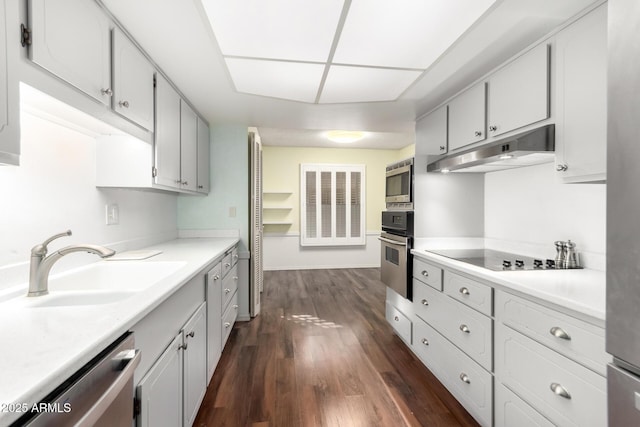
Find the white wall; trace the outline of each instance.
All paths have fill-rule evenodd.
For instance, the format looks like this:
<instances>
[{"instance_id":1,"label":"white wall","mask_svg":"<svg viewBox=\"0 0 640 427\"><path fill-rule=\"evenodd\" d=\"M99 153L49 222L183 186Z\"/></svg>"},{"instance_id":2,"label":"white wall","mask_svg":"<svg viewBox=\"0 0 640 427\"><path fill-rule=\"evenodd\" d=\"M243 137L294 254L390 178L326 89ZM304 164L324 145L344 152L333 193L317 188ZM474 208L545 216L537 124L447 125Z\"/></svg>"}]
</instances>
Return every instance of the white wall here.
<instances>
[{"instance_id":1,"label":"white wall","mask_svg":"<svg viewBox=\"0 0 640 427\"><path fill-rule=\"evenodd\" d=\"M570 239L577 244L577 248L590 268L603 268L606 245L606 184L562 184L557 181L553 163L485 174L485 238L528 248L530 252L551 258L555 256L554 241Z\"/></svg>"},{"instance_id":2,"label":"white wall","mask_svg":"<svg viewBox=\"0 0 640 427\"><path fill-rule=\"evenodd\" d=\"M28 261L31 247L52 235L69 229L73 230L73 236L64 238L52 244L51 248L58 248L74 243L88 243L108 245L118 250L132 249L176 237L176 195L120 189L99 189L95 187L95 161L96 140L92 137L21 111L21 166L0 166L0 288L28 280ZM97 260L96 255L74 254L65 258L54 267L54 272ZM120 225L105 225L105 206L108 202L119 204Z\"/></svg>"}]
</instances>

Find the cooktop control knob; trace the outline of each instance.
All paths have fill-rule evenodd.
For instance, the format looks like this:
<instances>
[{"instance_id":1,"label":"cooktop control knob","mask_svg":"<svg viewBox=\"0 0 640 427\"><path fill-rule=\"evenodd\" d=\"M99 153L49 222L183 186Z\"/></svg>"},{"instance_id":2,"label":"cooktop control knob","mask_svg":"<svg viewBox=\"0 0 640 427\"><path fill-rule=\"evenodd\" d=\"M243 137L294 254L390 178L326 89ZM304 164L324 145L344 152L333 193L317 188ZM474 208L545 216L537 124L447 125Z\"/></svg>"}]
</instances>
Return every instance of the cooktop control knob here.
<instances>
[{"instance_id":1,"label":"cooktop control knob","mask_svg":"<svg viewBox=\"0 0 640 427\"><path fill-rule=\"evenodd\" d=\"M525 264L523 260L519 260L517 259L516 258L515 263L516 268L524 268L524 264Z\"/></svg>"},{"instance_id":2,"label":"cooktop control knob","mask_svg":"<svg viewBox=\"0 0 640 427\"><path fill-rule=\"evenodd\" d=\"M549 269L554 269L556 268L555 261L556 260L548 259L546 261L546 268Z\"/></svg>"},{"instance_id":3,"label":"cooktop control knob","mask_svg":"<svg viewBox=\"0 0 640 427\"><path fill-rule=\"evenodd\" d=\"M503 268L507 269L510 268L511 268L512 264L511 261L507 260L503 260L503 264L502 262Z\"/></svg>"},{"instance_id":4,"label":"cooktop control knob","mask_svg":"<svg viewBox=\"0 0 640 427\"><path fill-rule=\"evenodd\" d=\"M533 264L534 268L535 268L539 269L543 267L543 261L538 259L534 259Z\"/></svg>"}]
</instances>

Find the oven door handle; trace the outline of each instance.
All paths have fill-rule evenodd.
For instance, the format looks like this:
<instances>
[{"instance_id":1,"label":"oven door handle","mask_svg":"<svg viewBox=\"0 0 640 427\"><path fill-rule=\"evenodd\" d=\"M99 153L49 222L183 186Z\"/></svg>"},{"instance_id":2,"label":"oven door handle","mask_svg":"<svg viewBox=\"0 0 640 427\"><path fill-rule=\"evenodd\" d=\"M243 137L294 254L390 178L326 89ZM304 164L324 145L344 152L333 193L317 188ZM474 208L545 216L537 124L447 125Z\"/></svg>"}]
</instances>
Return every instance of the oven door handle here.
<instances>
[{"instance_id":1,"label":"oven door handle","mask_svg":"<svg viewBox=\"0 0 640 427\"><path fill-rule=\"evenodd\" d=\"M384 238L382 237L378 237L378 241L379 240L386 243L398 246L402 246L405 247L407 246L406 242L399 242L389 239Z\"/></svg>"}]
</instances>

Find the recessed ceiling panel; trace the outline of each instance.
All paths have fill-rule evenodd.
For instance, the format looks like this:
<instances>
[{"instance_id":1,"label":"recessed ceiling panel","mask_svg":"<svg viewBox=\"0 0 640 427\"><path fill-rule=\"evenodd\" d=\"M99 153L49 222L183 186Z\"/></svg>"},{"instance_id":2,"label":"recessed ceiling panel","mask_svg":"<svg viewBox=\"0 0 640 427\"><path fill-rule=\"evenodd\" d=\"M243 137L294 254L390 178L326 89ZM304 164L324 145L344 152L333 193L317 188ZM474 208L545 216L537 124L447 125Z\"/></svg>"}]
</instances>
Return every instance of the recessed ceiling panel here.
<instances>
[{"instance_id":1,"label":"recessed ceiling panel","mask_svg":"<svg viewBox=\"0 0 640 427\"><path fill-rule=\"evenodd\" d=\"M383 101L389 101L397 99L400 94L420 76L421 71L413 71L375 68L340 66L331 66L320 98L320 103L337 103Z\"/></svg>"},{"instance_id":2,"label":"recessed ceiling panel","mask_svg":"<svg viewBox=\"0 0 640 427\"><path fill-rule=\"evenodd\" d=\"M236 89L241 92L258 95L314 103L324 69L324 65L320 64L296 63L291 62L230 58L226 58L225 60Z\"/></svg>"},{"instance_id":3,"label":"recessed ceiling panel","mask_svg":"<svg viewBox=\"0 0 640 427\"><path fill-rule=\"evenodd\" d=\"M300 61L326 62L328 58L343 6L343 0L270 0L266 1L252 0L201 0L206 12L223 55L295 60Z\"/></svg>"},{"instance_id":4,"label":"recessed ceiling panel","mask_svg":"<svg viewBox=\"0 0 640 427\"><path fill-rule=\"evenodd\" d=\"M378 0L353 0L333 59L333 63L426 69L442 54L493 4L495 0L405 0L398 1Z\"/></svg>"}]
</instances>

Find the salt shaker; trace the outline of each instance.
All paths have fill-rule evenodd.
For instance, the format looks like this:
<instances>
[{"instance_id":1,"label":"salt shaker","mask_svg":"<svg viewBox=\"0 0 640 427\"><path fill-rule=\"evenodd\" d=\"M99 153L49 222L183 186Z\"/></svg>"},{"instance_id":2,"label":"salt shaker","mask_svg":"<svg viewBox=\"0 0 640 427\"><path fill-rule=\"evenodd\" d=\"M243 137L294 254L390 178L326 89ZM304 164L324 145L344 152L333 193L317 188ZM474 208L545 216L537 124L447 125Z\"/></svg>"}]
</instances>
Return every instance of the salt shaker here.
<instances>
[{"instance_id":1,"label":"salt shaker","mask_svg":"<svg viewBox=\"0 0 640 427\"><path fill-rule=\"evenodd\" d=\"M568 240L565 245L566 247L565 257L564 268L571 269L578 268L577 257L575 249L576 244L570 241L572 240Z\"/></svg>"},{"instance_id":2,"label":"salt shaker","mask_svg":"<svg viewBox=\"0 0 640 427\"><path fill-rule=\"evenodd\" d=\"M558 270L559 269L565 268L565 265L567 250L566 242L562 241L557 241L555 242L554 242L557 251L555 261L555 266Z\"/></svg>"}]
</instances>

